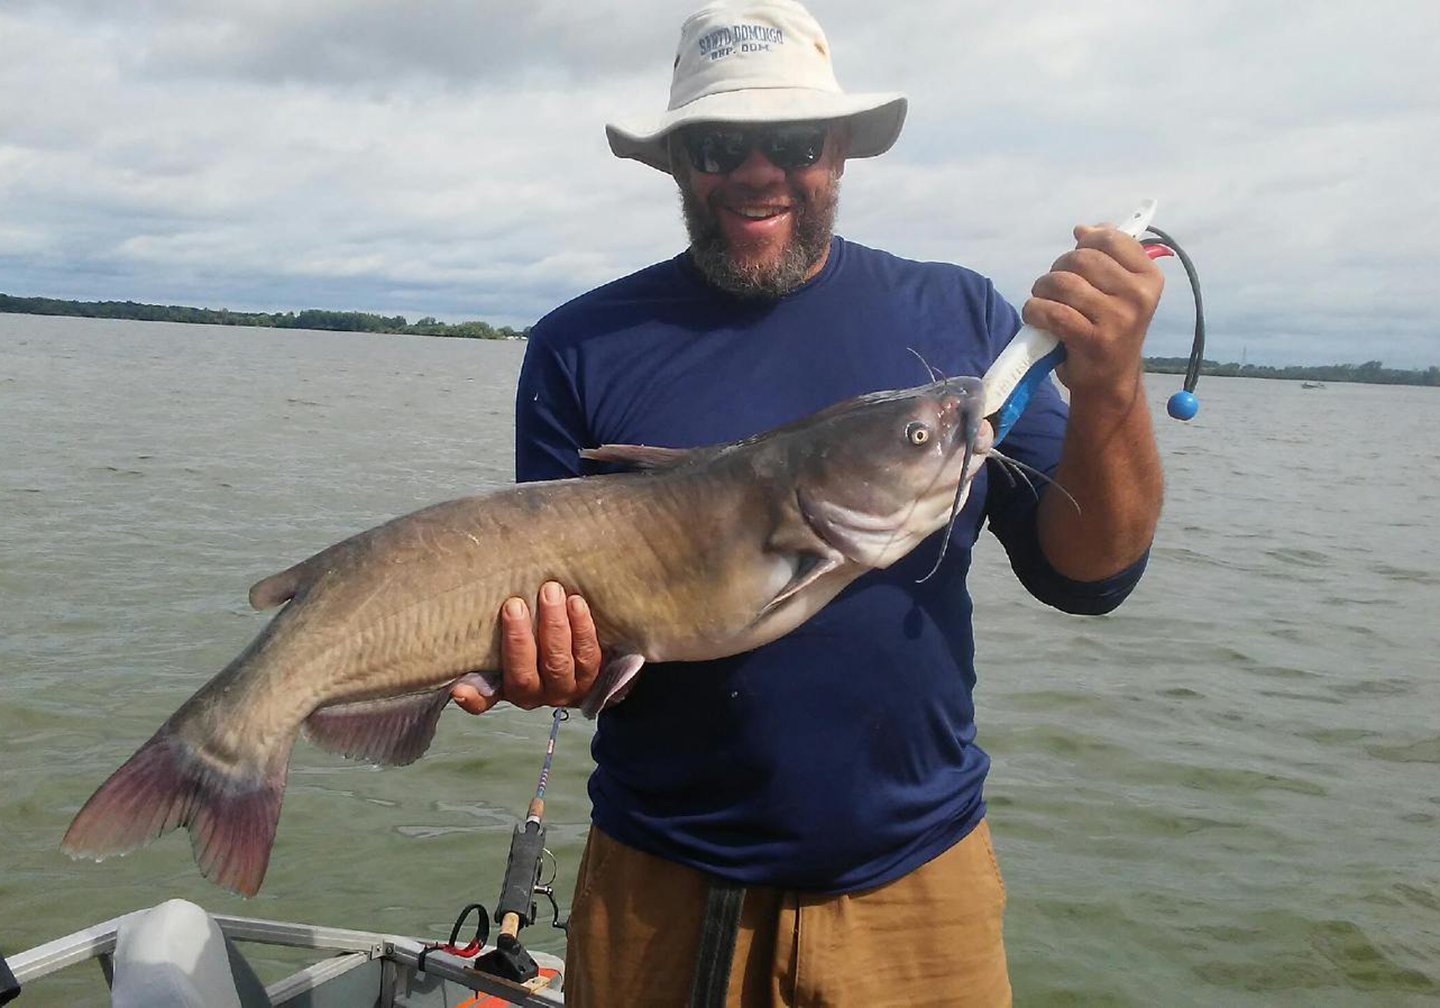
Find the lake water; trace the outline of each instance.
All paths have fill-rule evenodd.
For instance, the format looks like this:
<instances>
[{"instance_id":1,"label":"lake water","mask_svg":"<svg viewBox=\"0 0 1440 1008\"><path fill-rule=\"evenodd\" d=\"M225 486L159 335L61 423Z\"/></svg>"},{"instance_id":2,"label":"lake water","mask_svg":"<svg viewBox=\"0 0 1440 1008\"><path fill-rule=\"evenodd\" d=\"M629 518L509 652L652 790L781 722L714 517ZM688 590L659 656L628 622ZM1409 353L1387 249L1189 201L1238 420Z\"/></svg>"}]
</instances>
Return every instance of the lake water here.
<instances>
[{"instance_id":1,"label":"lake water","mask_svg":"<svg viewBox=\"0 0 1440 1008\"><path fill-rule=\"evenodd\" d=\"M1151 376L1148 386L1167 469L1167 502L1150 571L1134 597L1112 617L1079 619L1043 609L1014 584L995 540L982 539L976 570L980 738L996 759L988 800L1010 898L1006 937L1018 1005L1421 1005L1440 998L1440 389L1202 380L1200 417L1184 426L1162 416L1177 376ZM246 902L200 880L182 833L103 865L69 862L56 843L80 803L187 696L232 657L264 624L245 604L249 584L348 534L429 502L496 487L511 479L511 395L523 344L0 315L0 949L9 953L172 895L224 912L440 936L466 901L494 904L512 826L533 790L550 715L502 709L478 719L447 712L430 755L410 768L374 770L299 745L266 886ZM587 824L588 725L576 718L563 729L546 807L564 906ZM36 988L24 1004L69 1004L99 991L98 971L83 968ZM538 925L526 933L532 948L561 951L562 935Z\"/></svg>"}]
</instances>

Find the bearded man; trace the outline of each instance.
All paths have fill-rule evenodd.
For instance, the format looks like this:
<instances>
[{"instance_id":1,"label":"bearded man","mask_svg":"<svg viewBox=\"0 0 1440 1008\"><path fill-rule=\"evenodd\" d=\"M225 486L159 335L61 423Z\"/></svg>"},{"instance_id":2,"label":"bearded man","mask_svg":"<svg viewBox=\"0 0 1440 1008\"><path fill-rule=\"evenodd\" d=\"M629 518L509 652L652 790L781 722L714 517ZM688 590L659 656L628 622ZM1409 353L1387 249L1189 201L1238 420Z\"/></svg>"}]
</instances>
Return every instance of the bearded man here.
<instances>
[{"instance_id":1,"label":"bearded man","mask_svg":"<svg viewBox=\"0 0 1440 1008\"><path fill-rule=\"evenodd\" d=\"M600 715L593 744L593 823L571 910L565 999L569 1005L1006 1005L1011 999L1001 932L1005 894L986 825L982 787L990 761L975 741L969 552L987 520L1031 594L1070 613L1106 613L1126 597L1142 573L1160 507L1161 473L1141 386L1140 346L1163 282L1137 242L1109 227L1077 227L1077 245L1036 282L1023 317L1065 340L1070 407L1047 384L1009 434L1006 452L1052 475L1079 503L978 476L938 571L926 580L939 544L859 579L807 623L771 645L718 662L646 666L626 699ZM685 252L586 294L552 312L533 328L517 392L517 479L580 475L579 449L609 442L691 447L747 437L860 393L917 384L915 353L947 375L981 375L1019 327L1019 317L982 275L958 266L908 261L832 234L839 184L848 160L883 154L898 137L907 105L902 94L844 94L834 78L827 39L807 11L792 0L740 0L701 9L683 23L668 111L654 121L607 126L611 151L674 176L691 242ZM503 698L524 707L577 704L593 683L603 660L585 601L547 583L532 608L518 597L504 607L505 683L498 697L456 688L459 704L477 714Z\"/></svg>"}]
</instances>

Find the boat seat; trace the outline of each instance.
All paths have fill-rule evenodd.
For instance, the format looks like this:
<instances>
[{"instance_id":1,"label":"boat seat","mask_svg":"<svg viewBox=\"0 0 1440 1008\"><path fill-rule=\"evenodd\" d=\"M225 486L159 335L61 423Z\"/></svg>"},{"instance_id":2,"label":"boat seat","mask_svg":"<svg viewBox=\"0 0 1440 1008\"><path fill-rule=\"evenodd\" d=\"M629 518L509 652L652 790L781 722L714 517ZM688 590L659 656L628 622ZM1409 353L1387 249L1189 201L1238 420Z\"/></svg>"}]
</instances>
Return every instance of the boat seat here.
<instances>
[{"instance_id":1,"label":"boat seat","mask_svg":"<svg viewBox=\"0 0 1440 1008\"><path fill-rule=\"evenodd\" d=\"M269 1008L270 1002L257 975L207 912L186 900L173 899L126 919L118 928L110 999L113 1008Z\"/></svg>"}]
</instances>

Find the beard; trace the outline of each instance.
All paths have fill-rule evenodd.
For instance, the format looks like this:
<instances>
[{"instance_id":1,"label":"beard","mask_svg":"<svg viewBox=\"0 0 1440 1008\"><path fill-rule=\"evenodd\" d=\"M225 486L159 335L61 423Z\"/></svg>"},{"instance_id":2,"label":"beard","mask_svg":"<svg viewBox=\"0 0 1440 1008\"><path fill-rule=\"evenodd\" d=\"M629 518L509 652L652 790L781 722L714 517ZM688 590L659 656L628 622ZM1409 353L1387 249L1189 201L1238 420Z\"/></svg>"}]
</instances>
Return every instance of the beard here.
<instances>
[{"instance_id":1,"label":"beard","mask_svg":"<svg viewBox=\"0 0 1440 1008\"><path fill-rule=\"evenodd\" d=\"M831 240L837 208L840 173L831 173L829 183L813 200L797 187L791 186L792 233L778 256L759 262L745 262L737 259L720 226L716 209L697 198L683 176L678 179L683 216L690 241L690 254L693 262L711 284L738 297L755 300L777 299L799 288L809 277L809 273L827 252Z\"/></svg>"}]
</instances>

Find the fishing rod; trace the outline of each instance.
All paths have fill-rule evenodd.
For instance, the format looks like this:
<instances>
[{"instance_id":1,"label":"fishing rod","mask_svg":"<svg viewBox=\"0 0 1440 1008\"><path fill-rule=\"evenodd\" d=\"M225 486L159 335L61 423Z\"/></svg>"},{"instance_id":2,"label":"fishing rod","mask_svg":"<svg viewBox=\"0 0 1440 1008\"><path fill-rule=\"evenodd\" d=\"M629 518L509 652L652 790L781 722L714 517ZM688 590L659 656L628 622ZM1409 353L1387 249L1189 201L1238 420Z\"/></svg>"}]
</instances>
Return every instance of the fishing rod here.
<instances>
[{"instance_id":1,"label":"fishing rod","mask_svg":"<svg viewBox=\"0 0 1440 1008\"><path fill-rule=\"evenodd\" d=\"M982 378L985 399L982 416L993 417L996 445L1004 438L1024 410L1034 390L1066 357L1065 347L1055 335L1024 324ZM1191 259L1166 233L1151 225L1157 206L1156 200L1148 199L1117 229L1141 242L1151 260L1167 256L1178 258L1186 272L1192 291L1195 309L1195 331L1182 389L1170 396L1166 410L1172 418L1187 422L1198 413L1199 404L1194 392L1203 360L1205 330L1198 274Z\"/></svg>"},{"instance_id":2,"label":"fishing rod","mask_svg":"<svg viewBox=\"0 0 1440 1008\"><path fill-rule=\"evenodd\" d=\"M552 926L565 931L554 892L555 859L546 847L546 828L543 821L545 793L552 766L560 724L569 719L568 710L556 708L535 793L529 804L524 821L515 826L493 921L501 926L494 948L475 960L473 969L523 985L540 974L538 965L519 939L520 930L535 922L538 916L537 895L547 898L553 911ZM463 958L475 957L488 941L490 919L483 905L473 902L464 908L451 931L449 942L427 947L418 957L418 969L424 971L424 958L429 952L442 951ZM459 934L471 913L477 913L476 934L468 945L458 946ZM542 881L544 855L550 855L551 869L550 879Z\"/></svg>"},{"instance_id":3,"label":"fishing rod","mask_svg":"<svg viewBox=\"0 0 1440 1008\"><path fill-rule=\"evenodd\" d=\"M535 794L529 805L525 821L515 827L494 920L501 926L496 941L496 948L476 960L476 969L518 982L530 980L538 974L538 966L517 938L520 929L534 923L537 917L536 895L544 895L549 901L554 914L552 925L563 930L552 884L541 882L542 856L548 852L545 847L546 829L543 823L544 797L553 760L559 727L570 716L566 709L556 709Z\"/></svg>"}]
</instances>

